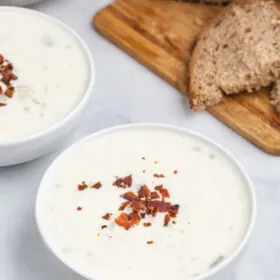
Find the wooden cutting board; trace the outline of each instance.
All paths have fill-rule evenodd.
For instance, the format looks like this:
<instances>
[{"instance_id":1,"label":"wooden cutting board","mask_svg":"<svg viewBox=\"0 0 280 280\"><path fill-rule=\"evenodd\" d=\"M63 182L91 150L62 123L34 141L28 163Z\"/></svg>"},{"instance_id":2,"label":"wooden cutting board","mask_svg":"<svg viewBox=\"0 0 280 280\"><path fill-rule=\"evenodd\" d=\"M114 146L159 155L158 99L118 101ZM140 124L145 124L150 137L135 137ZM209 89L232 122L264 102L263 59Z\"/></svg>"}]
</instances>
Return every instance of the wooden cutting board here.
<instances>
[{"instance_id":1,"label":"wooden cutting board","mask_svg":"<svg viewBox=\"0 0 280 280\"><path fill-rule=\"evenodd\" d=\"M162 0L118 0L97 13L94 17L93 22L96 29L106 38L142 63L181 92L186 95L187 65L195 38L203 26L224 8L218 6ZM269 103L268 90L265 89L258 93L232 96L226 98L225 102L209 109L208 111L228 126L266 152L275 155L280 155L280 118Z\"/></svg>"}]
</instances>

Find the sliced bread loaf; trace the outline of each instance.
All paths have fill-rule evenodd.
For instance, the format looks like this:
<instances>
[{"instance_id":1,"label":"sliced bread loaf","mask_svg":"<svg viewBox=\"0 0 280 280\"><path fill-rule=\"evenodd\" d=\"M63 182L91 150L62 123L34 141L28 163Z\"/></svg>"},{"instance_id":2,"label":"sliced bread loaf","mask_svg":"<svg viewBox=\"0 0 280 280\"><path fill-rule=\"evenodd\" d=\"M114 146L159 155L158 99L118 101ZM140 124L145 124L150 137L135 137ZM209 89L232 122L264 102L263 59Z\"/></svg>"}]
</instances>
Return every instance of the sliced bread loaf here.
<instances>
[{"instance_id":1,"label":"sliced bread loaf","mask_svg":"<svg viewBox=\"0 0 280 280\"><path fill-rule=\"evenodd\" d=\"M230 5L219 15L214 20L202 33L198 39L192 55L190 64L188 90L192 107L197 110L219 103L222 99L224 93L229 94L238 93L244 91L250 92L261 87L270 85L273 82L280 76L280 12L274 1L266 1L256 0L243 3L235 3Z\"/></svg>"},{"instance_id":2,"label":"sliced bread loaf","mask_svg":"<svg viewBox=\"0 0 280 280\"><path fill-rule=\"evenodd\" d=\"M277 80L275 83L271 92L271 104L275 106L277 112L280 114L280 80Z\"/></svg>"}]
</instances>

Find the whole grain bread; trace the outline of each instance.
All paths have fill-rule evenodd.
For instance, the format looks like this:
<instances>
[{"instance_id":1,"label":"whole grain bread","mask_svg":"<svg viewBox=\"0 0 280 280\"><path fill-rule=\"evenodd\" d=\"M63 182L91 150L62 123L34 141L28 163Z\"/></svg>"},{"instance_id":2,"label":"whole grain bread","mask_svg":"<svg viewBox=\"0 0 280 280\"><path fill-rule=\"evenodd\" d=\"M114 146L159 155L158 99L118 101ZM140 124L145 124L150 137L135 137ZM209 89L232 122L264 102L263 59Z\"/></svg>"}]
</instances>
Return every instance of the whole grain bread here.
<instances>
[{"instance_id":1,"label":"whole grain bread","mask_svg":"<svg viewBox=\"0 0 280 280\"><path fill-rule=\"evenodd\" d=\"M277 80L274 84L272 89L271 92L271 104L275 106L277 112L280 114L280 80Z\"/></svg>"},{"instance_id":2,"label":"whole grain bread","mask_svg":"<svg viewBox=\"0 0 280 280\"><path fill-rule=\"evenodd\" d=\"M202 109L217 104L223 100L223 94L241 93L245 91L250 92L261 87L270 85L273 82L280 76L280 12L274 1L253 0L249 2L230 4L222 13L218 15L202 33L199 37L194 48L190 63L188 89L191 106L196 110Z\"/></svg>"}]
</instances>

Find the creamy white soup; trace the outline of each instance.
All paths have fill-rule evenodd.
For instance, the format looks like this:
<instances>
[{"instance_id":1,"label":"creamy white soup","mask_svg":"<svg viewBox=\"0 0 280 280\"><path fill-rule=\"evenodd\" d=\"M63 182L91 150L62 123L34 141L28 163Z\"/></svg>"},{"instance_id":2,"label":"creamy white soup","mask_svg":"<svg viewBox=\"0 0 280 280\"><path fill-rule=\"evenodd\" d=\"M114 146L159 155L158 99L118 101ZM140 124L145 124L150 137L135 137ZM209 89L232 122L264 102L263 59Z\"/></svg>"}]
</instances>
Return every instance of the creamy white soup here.
<instances>
[{"instance_id":1,"label":"creamy white soup","mask_svg":"<svg viewBox=\"0 0 280 280\"><path fill-rule=\"evenodd\" d=\"M86 54L82 46L72 33L56 22L39 14L21 9L1 7L0 10L0 24L3 28L0 29L0 54L14 66L14 74L19 78L13 82L14 93L11 99L3 93L5 85L0 79L0 105L0 124L1 130L0 137L0 141L16 140L33 134L53 125L69 114L78 104L86 91L89 81L89 65Z\"/></svg>"},{"instance_id":2,"label":"creamy white soup","mask_svg":"<svg viewBox=\"0 0 280 280\"><path fill-rule=\"evenodd\" d=\"M184 132L170 129L140 126L132 128L124 128L89 139L63 154L56 162L41 186L38 196L37 213L38 224L44 237L54 252L70 266L91 279L102 280L120 279L125 280L150 280L155 279L168 280L172 279L181 280L189 279L207 271L222 262L234 252L242 240L247 230L251 214L251 209L248 186L245 179L239 170L220 150L206 142ZM126 217L136 209L127 198L127 192L133 193L137 201L143 201L144 208L136 214L140 216L127 227L120 217ZM150 212L145 209L145 205L152 205L151 201L156 201L160 204L169 205L175 212L162 211ZM139 190L143 189L143 185L156 195L154 199L139 195ZM126 209L119 210L125 203Z\"/></svg>"}]
</instances>

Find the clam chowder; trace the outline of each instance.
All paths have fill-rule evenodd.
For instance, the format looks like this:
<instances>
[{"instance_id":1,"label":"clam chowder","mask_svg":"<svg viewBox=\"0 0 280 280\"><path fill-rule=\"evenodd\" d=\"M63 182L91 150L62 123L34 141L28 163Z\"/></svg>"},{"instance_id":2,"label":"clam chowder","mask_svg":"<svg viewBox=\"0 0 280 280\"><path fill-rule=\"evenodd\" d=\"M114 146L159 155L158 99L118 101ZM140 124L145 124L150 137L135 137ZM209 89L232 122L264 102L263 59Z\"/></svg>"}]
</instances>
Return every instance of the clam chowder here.
<instances>
[{"instance_id":1,"label":"clam chowder","mask_svg":"<svg viewBox=\"0 0 280 280\"><path fill-rule=\"evenodd\" d=\"M0 7L0 25L4 28L0 28L0 125L1 129L0 142L22 139L47 128L60 121L74 109L83 97L88 86L90 68L85 51L81 43L68 29L58 22L33 11L19 8Z\"/></svg>"},{"instance_id":2,"label":"clam chowder","mask_svg":"<svg viewBox=\"0 0 280 280\"><path fill-rule=\"evenodd\" d=\"M89 138L62 154L47 173L39 190L37 204L37 217L38 225L45 240L53 251L68 265L89 279L104 280L120 279L125 280L159 279L164 280L186 280L207 272L233 254L243 239L248 227L251 215L251 203L248 194L249 190L246 180L236 165L221 151L207 142L180 130L141 126L124 128L105 132Z\"/></svg>"}]
</instances>

